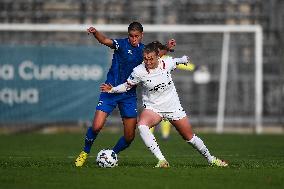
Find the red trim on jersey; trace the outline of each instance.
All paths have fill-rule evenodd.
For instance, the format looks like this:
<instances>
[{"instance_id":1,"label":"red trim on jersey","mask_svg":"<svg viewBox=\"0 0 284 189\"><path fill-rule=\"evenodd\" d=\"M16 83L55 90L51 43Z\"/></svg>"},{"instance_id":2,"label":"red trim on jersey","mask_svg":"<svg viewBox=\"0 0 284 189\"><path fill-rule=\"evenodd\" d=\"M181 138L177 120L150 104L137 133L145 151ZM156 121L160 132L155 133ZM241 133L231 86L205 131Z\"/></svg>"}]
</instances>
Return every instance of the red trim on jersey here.
<instances>
[{"instance_id":1,"label":"red trim on jersey","mask_svg":"<svg viewBox=\"0 0 284 189\"><path fill-rule=\"evenodd\" d=\"M162 59L163 67L164 70L165 68L165 63Z\"/></svg>"},{"instance_id":2,"label":"red trim on jersey","mask_svg":"<svg viewBox=\"0 0 284 189\"><path fill-rule=\"evenodd\" d=\"M134 86L134 85L130 83L127 81L127 84L130 86Z\"/></svg>"},{"instance_id":3,"label":"red trim on jersey","mask_svg":"<svg viewBox=\"0 0 284 189\"><path fill-rule=\"evenodd\" d=\"M147 68L145 64L145 68L148 73L149 75L150 73L150 72L148 68Z\"/></svg>"}]
</instances>

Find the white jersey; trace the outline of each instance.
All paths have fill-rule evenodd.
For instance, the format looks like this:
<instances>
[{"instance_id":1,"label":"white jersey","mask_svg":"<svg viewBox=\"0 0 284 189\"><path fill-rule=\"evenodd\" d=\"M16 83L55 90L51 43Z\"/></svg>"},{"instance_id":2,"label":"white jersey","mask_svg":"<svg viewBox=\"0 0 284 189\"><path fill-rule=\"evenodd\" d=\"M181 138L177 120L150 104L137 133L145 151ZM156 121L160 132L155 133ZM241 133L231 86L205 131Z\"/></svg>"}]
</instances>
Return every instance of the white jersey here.
<instances>
[{"instance_id":1,"label":"white jersey","mask_svg":"<svg viewBox=\"0 0 284 189\"><path fill-rule=\"evenodd\" d=\"M183 110L180 103L178 95L171 76L170 72L176 68L176 63L172 57L165 57L159 60L159 64L157 68L148 70L143 63L135 67L132 73L128 78L127 83L131 85L136 85L140 82L143 86L142 100L143 102L144 108L155 110L155 112L164 113L169 113Z\"/></svg>"}]
</instances>

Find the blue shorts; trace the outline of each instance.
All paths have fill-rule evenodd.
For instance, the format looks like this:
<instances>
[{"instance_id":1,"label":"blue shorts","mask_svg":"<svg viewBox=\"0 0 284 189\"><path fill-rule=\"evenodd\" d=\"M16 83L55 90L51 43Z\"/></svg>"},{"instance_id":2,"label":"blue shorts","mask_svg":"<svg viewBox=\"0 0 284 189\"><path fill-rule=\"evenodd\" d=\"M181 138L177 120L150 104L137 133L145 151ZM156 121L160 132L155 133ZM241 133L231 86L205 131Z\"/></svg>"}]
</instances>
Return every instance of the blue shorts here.
<instances>
[{"instance_id":1,"label":"blue shorts","mask_svg":"<svg viewBox=\"0 0 284 189\"><path fill-rule=\"evenodd\" d=\"M137 99L136 95L121 94L117 94L101 93L100 96L99 101L97 105L96 110L100 110L109 114L118 106L120 113L121 117L124 118L136 118L137 116Z\"/></svg>"}]
</instances>

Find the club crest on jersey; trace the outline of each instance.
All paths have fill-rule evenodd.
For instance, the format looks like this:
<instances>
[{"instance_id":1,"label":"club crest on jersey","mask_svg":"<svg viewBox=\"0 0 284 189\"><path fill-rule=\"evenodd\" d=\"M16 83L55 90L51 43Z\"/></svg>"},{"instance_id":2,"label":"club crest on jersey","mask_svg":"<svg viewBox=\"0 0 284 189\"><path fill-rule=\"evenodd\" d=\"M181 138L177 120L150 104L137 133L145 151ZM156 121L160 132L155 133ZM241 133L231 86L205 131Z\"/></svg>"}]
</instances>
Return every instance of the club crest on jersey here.
<instances>
[{"instance_id":1,"label":"club crest on jersey","mask_svg":"<svg viewBox=\"0 0 284 189\"><path fill-rule=\"evenodd\" d=\"M101 106L103 103L103 101L99 101L97 105L97 106Z\"/></svg>"},{"instance_id":2,"label":"club crest on jersey","mask_svg":"<svg viewBox=\"0 0 284 189\"><path fill-rule=\"evenodd\" d=\"M132 74L129 76L130 80L134 80L134 76Z\"/></svg>"},{"instance_id":3,"label":"club crest on jersey","mask_svg":"<svg viewBox=\"0 0 284 189\"><path fill-rule=\"evenodd\" d=\"M128 50L128 54L131 54L132 56L132 50Z\"/></svg>"}]
</instances>

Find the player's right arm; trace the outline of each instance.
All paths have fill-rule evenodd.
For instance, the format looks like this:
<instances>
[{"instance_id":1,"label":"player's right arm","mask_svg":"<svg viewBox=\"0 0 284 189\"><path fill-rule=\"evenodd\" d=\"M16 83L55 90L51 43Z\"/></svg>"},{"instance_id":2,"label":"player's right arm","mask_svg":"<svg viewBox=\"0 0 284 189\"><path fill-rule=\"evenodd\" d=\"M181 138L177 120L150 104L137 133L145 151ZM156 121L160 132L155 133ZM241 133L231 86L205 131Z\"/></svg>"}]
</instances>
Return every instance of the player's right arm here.
<instances>
[{"instance_id":1,"label":"player's right arm","mask_svg":"<svg viewBox=\"0 0 284 189\"><path fill-rule=\"evenodd\" d=\"M107 37L102 33L97 30L97 29L93 27L89 27L87 30L88 34L93 34L93 36L97 39L99 43L103 44L113 49L115 48L114 43L113 45L113 40Z\"/></svg>"},{"instance_id":2,"label":"player's right arm","mask_svg":"<svg viewBox=\"0 0 284 189\"><path fill-rule=\"evenodd\" d=\"M141 82L141 80L137 73L137 67L136 67L129 77L126 82L119 85L115 87L114 87L110 84L105 84L105 83L100 86L100 88L102 92L113 93L122 93L126 92L136 85Z\"/></svg>"},{"instance_id":3,"label":"player's right arm","mask_svg":"<svg viewBox=\"0 0 284 189\"><path fill-rule=\"evenodd\" d=\"M119 85L115 87L114 88L111 84L107 84L103 83L100 87L100 88L102 92L113 93L123 93L131 89L133 86L128 84L127 82L124 83Z\"/></svg>"}]
</instances>

